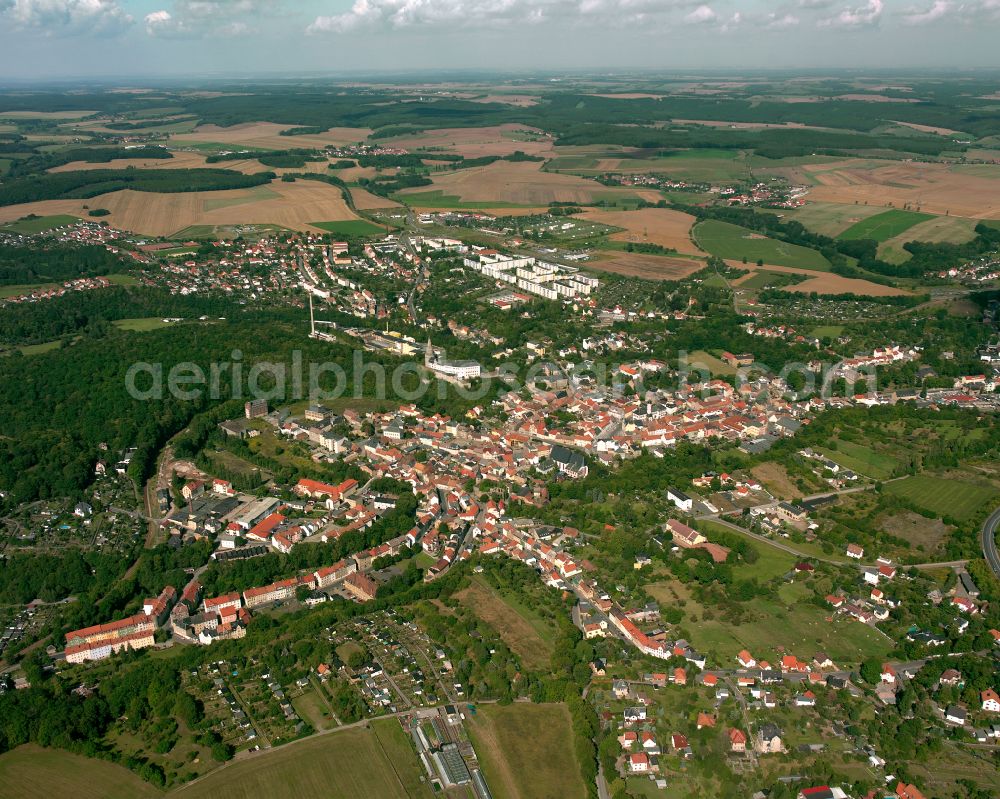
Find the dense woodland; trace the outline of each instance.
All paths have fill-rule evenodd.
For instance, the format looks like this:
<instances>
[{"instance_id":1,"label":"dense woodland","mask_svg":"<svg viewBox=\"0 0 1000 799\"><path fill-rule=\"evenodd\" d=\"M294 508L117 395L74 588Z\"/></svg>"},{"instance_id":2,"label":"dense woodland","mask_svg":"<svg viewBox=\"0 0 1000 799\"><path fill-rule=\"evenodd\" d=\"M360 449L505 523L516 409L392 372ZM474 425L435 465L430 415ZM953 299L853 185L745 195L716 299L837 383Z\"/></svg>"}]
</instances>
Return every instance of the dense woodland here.
<instances>
[{"instance_id":1,"label":"dense woodland","mask_svg":"<svg viewBox=\"0 0 1000 799\"><path fill-rule=\"evenodd\" d=\"M91 277L124 271L128 265L121 259L100 245L69 246L53 244L11 244L0 242L0 285L16 285L43 282L60 282L83 277ZM0 329L0 343L13 343L4 332ZM7 314L11 309L5 309L0 328L8 324Z\"/></svg>"}]
</instances>

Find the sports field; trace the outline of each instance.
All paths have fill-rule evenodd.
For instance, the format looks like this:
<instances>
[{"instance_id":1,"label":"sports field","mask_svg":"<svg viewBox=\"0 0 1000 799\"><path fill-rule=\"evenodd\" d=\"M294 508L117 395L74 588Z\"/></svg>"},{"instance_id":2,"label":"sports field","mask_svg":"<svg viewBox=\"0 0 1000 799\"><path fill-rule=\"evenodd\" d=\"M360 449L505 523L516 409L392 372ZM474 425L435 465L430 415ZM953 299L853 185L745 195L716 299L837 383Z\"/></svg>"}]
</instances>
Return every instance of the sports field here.
<instances>
[{"instance_id":1,"label":"sports field","mask_svg":"<svg viewBox=\"0 0 1000 799\"><path fill-rule=\"evenodd\" d=\"M843 240L856 240L865 239L883 242L895 237L899 236L914 226L932 219L932 215L903 210L890 210L867 218L856 223L840 234L839 238Z\"/></svg>"},{"instance_id":2,"label":"sports field","mask_svg":"<svg viewBox=\"0 0 1000 799\"><path fill-rule=\"evenodd\" d=\"M738 260L746 258L749 263L756 263L759 259L762 263L827 272L831 265L827 259L817 251L773 239L736 225L715 220L706 220L697 224L693 231L695 241L704 250L720 258Z\"/></svg>"},{"instance_id":3,"label":"sports field","mask_svg":"<svg viewBox=\"0 0 1000 799\"><path fill-rule=\"evenodd\" d=\"M947 478L928 475L916 475L903 480L887 483L884 488L886 492L902 497L918 506L943 517L949 517L961 521L972 517L979 511L985 509L993 510L1000 492L991 487Z\"/></svg>"},{"instance_id":4,"label":"sports field","mask_svg":"<svg viewBox=\"0 0 1000 799\"><path fill-rule=\"evenodd\" d=\"M467 726L489 788L495 799L579 799L587 795L574 754L569 713L565 706L560 704L539 705L519 703L511 705L479 705L475 714L467 714Z\"/></svg>"}]
</instances>

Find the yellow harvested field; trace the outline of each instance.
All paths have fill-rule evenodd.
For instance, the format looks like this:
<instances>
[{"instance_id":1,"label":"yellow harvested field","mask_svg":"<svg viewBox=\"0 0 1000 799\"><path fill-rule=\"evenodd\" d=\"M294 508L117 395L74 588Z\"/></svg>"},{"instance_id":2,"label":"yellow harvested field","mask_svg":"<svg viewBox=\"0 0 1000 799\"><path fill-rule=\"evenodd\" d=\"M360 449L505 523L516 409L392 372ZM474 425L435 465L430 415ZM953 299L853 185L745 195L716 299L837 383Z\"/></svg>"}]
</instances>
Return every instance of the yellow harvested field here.
<instances>
[{"instance_id":1,"label":"yellow harvested field","mask_svg":"<svg viewBox=\"0 0 1000 799\"><path fill-rule=\"evenodd\" d=\"M236 146L254 147L277 150L322 148L328 145L352 144L362 142L371 134L371 130L366 128L332 128L320 134L295 136L281 136L279 132L299 126L278 124L267 122L254 122L225 127L213 125L200 125L192 133L174 134L170 139L175 142L219 143Z\"/></svg>"},{"instance_id":2,"label":"yellow harvested field","mask_svg":"<svg viewBox=\"0 0 1000 799\"><path fill-rule=\"evenodd\" d=\"M77 119L89 116L97 113L97 111L79 110L69 110L65 111L10 111L0 112L0 118L7 119L39 119L56 120Z\"/></svg>"},{"instance_id":3,"label":"yellow harvested field","mask_svg":"<svg viewBox=\"0 0 1000 799\"><path fill-rule=\"evenodd\" d=\"M100 218L114 227L148 235L167 236L192 225L272 224L300 231L323 232L311 226L309 222L349 220L359 218L349 210L337 187L315 181L297 181L289 184L278 181L265 186L221 191L174 193L169 194L124 190L82 200L54 200L0 207L0 222L13 221L31 213L39 215L72 214L86 218L87 210L83 207L108 209L112 214Z\"/></svg>"},{"instance_id":4,"label":"yellow harvested field","mask_svg":"<svg viewBox=\"0 0 1000 799\"><path fill-rule=\"evenodd\" d=\"M458 197L465 202L495 202L528 205L546 205L551 202L590 203L601 197L635 197L634 192L606 187L577 176L541 172L541 162L511 162L501 161L485 166L432 175L433 185L404 190L401 194L405 195L431 191L440 191L445 195Z\"/></svg>"},{"instance_id":5,"label":"yellow harvested field","mask_svg":"<svg viewBox=\"0 0 1000 799\"><path fill-rule=\"evenodd\" d=\"M696 220L693 216L674 210L658 208L646 208L633 211L621 211L589 210L578 216L589 221L625 228L623 232L613 234L611 238L616 241L650 243L673 249L680 253L693 254L703 254L702 250L693 242L690 232Z\"/></svg>"},{"instance_id":6,"label":"yellow harvested field","mask_svg":"<svg viewBox=\"0 0 1000 799\"><path fill-rule=\"evenodd\" d=\"M960 135L959 131L946 128L923 125L915 123L895 120L894 123L920 132L929 133L945 136L953 136Z\"/></svg>"},{"instance_id":7,"label":"yellow harvested field","mask_svg":"<svg viewBox=\"0 0 1000 799\"><path fill-rule=\"evenodd\" d=\"M782 291L805 293L816 292L822 294L841 294L850 293L862 296L887 296L908 295L912 292L871 282L863 279L848 278L828 272L766 264L760 268L765 271L790 273L808 276L804 282L789 286L782 287ZM748 266L737 260L726 260L727 264L737 269L746 270ZM738 280L742 283L756 273L752 269L750 275L741 276Z\"/></svg>"},{"instance_id":8,"label":"yellow harvested field","mask_svg":"<svg viewBox=\"0 0 1000 799\"><path fill-rule=\"evenodd\" d=\"M364 189L357 187L352 187L350 191L355 207L359 210L369 210L385 208L399 207L400 204L390 199L376 195Z\"/></svg>"},{"instance_id":9,"label":"yellow harvested field","mask_svg":"<svg viewBox=\"0 0 1000 799\"><path fill-rule=\"evenodd\" d=\"M846 161L807 165L800 168L808 180L816 184L809 192L810 201L852 204L857 202L874 206L900 208L905 205L926 213L982 219L1000 218L1000 165L949 165L936 163L857 161Z\"/></svg>"},{"instance_id":10,"label":"yellow harvested field","mask_svg":"<svg viewBox=\"0 0 1000 799\"><path fill-rule=\"evenodd\" d=\"M683 279L705 267L705 262L684 258L631 253L619 253L609 256L602 256L586 263L587 268L648 280L656 280L675 281Z\"/></svg>"},{"instance_id":11,"label":"yellow harvested field","mask_svg":"<svg viewBox=\"0 0 1000 799\"><path fill-rule=\"evenodd\" d=\"M510 155L517 151L536 156L554 156L554 146L552 137L540 130L529 126L510 123L496 126L471 128L453 128L428 130L415 135L394 137L383 140L383 144L388 147L398 147L410 150L436 150L460 155L470 158L492 155Z\"/></svg>"}]
</instances>

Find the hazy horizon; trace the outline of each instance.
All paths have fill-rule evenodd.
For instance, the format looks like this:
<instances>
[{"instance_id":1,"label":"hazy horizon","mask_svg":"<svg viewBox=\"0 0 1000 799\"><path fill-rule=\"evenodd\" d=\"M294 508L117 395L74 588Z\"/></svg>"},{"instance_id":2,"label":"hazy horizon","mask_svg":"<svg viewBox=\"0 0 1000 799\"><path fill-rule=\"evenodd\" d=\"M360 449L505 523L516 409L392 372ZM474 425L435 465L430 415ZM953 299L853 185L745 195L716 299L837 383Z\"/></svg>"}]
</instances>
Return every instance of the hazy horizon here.
<instances>
[{"instance_id":1,"label":"hazy horizon","mask_svg":"<svg viewBox=\"0 0 1000 799\"><path fill-rule=\"evenodd\" d=\"M1000 0L789 0L773 3L757 0L357 0L0 0L0 81L19 82L35 80L224 77L448 71L749 70L1000 69L996 35L1000 30Z\"/></svg>"}]
</instances>

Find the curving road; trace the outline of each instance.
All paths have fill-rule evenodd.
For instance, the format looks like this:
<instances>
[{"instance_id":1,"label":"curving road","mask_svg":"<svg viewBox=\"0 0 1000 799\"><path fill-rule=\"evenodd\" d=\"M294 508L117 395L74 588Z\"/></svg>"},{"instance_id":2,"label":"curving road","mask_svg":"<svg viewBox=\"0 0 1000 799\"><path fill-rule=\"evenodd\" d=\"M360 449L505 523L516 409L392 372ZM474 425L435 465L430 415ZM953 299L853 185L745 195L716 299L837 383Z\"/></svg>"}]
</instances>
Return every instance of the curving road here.
<instances>
[{"instance_id":1,"label":"curving road","mask_svg":"<svg viewBox=\"0 0 1000 799\"><path fill-rule=\"evenodd\" d=\"M985 521L981 533L981 543L984 556L988 564L996 576L1000 579L1000 554L997 547L996 538L997 527L1000 525L1000 507Z\"/></svg>"}]
</instances>

